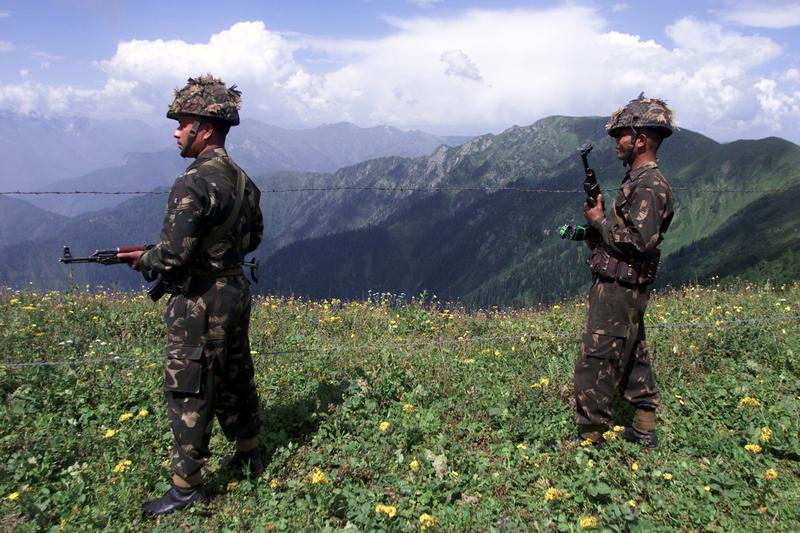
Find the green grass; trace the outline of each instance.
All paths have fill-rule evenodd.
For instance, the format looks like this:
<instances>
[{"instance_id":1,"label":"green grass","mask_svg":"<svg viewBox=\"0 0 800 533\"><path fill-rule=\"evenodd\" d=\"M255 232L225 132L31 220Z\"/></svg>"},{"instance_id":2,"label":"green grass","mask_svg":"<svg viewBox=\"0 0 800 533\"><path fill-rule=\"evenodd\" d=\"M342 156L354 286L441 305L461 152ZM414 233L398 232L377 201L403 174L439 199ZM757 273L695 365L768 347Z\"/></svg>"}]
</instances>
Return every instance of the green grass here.
<instances>
[{"instance_id":1,"label":"green grass","mask_svg":"<svg viewBox=\"0 0 800 533\"><path fill-rule=\"evenodd\" d=\"M580 299L541 309L466 311L429 301L404 303L386 295L367 302L313 302L272 298L256 299L251 334L263 415L262 452L269 460L263 477L236 481L217 469L217 459L233 450L216 428L206 480L210 503L148 523L140 518L140 504L168 489L170 436L162 398L162 306L127 294L49 293L0 289L0 389L4 405L0 417L0 530L165 529L254 530L353 529L420 530L423 513L432 516L439 530L579 530L581 525L610 530L796 530L800 512L800 330L797 319L774 319L800 312L800 286L739 285L687 288L655 295L647 312L648 337L664 400L659 414L661 446L653 452L614 439L600 452L573 445L572 370L585 311ZM86 362L101 357L105 362L62 366L15 367L34 360ZM618 424L629 422L630 411L620 405ZM746 444L759 444L760 454L745 450Z\"/></svg>"}]
</instances>

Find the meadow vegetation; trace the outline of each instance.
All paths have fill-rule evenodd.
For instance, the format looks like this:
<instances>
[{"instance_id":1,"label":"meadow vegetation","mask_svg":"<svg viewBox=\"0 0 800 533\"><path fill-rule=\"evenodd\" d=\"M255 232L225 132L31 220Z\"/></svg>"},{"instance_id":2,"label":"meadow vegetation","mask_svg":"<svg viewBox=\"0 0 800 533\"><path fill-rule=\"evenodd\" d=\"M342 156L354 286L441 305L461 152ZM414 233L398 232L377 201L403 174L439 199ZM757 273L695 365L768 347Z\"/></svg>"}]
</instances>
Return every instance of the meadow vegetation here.
<instances>
[{"instance_id":1,"label":"meadow vegetation","mask_svg":"<svg viewBox=\"0 0 800 533\"><path fill-rule=\"evenodd\" d=\"M575 443L571 377L586 308L580 298L541 308L469 310L425 296L408 301L389 295L372 295L368 300L348 302L259 297L254 303L251 337L263 418L262 453L269 461L262 477L237 479L218 469L218 459L233 450L216 428L206 480L210 503L145 524L139 505L168 489L170 437L162 391L163 301L155 305L140 295L110 292L46 292L0 289L0 458L0 530L164 529L257 530L533 530L796 530L800 515L800 285L741 284L692 286L655 293L647 313L648 338L664 400L659 416L661 446L652 452L619 440L613 428L602 451ZM632 413L620 404L618 425L627 424Z\"/></svg>"}]
</instances>

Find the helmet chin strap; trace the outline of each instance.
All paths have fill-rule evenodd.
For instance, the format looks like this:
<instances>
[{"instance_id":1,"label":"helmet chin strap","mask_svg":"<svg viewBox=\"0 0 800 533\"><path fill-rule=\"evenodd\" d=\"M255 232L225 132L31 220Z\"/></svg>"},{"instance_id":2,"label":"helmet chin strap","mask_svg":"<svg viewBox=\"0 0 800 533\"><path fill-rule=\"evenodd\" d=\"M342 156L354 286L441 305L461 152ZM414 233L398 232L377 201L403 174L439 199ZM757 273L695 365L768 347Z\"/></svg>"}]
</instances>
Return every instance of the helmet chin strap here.
<instances>
[{"instance_id":1,"label":"helmet chin strap","mask_svg":"<svg viewBox=\"0 0 800 533\"><path fill-rule=\"evenodd\" d=\"M196 138L201 122L200 118L196 118L193 123L190 132L184 145L180 153L181 157L189 157L189 152Z\"/></svg>"},{"instance_id":2,"label":"helmet chin strap","mask_svg":"<svg viewBox=\"0 0 800 533\"><path fill-rule=\"evenodd\" d=\"M632 133L631 138L631 146L627 149L625 153L625 157L623 160L623 166L631 170L634 157L634 152L636 145L636 140L638 136L638 132L635 128L631 126Z\"/></svg>"}]
</instances>

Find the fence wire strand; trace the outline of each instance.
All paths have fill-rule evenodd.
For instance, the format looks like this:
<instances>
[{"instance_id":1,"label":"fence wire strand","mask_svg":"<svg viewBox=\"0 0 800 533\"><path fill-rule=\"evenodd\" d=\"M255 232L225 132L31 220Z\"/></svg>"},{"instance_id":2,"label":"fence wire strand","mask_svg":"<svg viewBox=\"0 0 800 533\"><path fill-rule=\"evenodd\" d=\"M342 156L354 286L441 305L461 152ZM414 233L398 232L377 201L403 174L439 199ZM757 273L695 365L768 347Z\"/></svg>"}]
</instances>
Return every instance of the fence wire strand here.
<instances>
[{"instance_id":1,"label":"fence wire strand","mask_svg":"<svg viewBox=\"0 0 800 533\"><path fill-rule=\"evenodd\" d=\"M487 343L517 340L528 342L538 339L548 339L574 337L574 330L566 331L558 330L554 332L530 332L513 335L485 336L465 336L454 338L438 338L419 341L378 344L345 345L341 344L318 348L299 348L258 352L258 356L278 356L282 355L312 353L328 355L338 352L350 352L416 348L430 346L444 346L474 343ZM74 360L11 362L0 363L0 369L17 369L35 367L47 367L122 364L134 363L137 365L164 361L163 357L114 356L102 358L89 358ZM712 322L693 322L649 324L646 328L650 330L731 326L750 324L775 323L800 320L800 314L786 314L767 317L744 319L721 320Z\"/></svg>"},{"instance_id":2,"label":"fence wire strand","mask_svg":"<svg viewBox=\"0 0 800 533\"><path fill-rule=\"evenodd\" d=\"M560 189L513 187L434 187L376 186L337 186L331 187L261 188L262 193L332 192L349 191L406 192L481 192L490 193L507 191L520 193L541 194L572 194L583 193L583 189ZM167 195L169 190L131 191L18 191L0 191L0 195L16 196L65 195L123 195L127 196L144 195ZM727 193L748 194L764 194L781 193L791 191L792 187L765 189L745 188L733 189L690 187L673 187L673 191L692 191L698 193L706 193L723 194ZM608 191L618 191L619 187L604 189Z\"/></svg>"}]
</instances>

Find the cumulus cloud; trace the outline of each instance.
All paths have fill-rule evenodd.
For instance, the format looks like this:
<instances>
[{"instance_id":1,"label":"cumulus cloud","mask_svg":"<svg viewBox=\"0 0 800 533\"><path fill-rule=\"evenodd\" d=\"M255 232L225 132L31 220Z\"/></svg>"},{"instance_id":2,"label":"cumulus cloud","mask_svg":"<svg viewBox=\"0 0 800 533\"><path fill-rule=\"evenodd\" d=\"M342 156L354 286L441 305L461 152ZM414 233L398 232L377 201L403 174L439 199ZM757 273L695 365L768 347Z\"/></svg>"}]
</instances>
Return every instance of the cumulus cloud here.
<instances>
[{"instance_id":1,"label":"cumulus cloud","mask_svg":"<svg viewBox=\"0 0 800 533\"><path fill-rule=\"evenodd\" d=\"M800 26L800 4L795 0L746 0L728 2L728 10L721 12L723 19L745 26L780 29Z\"/></svg>"},{"instance_id":2,"label":"cumulus cloud","mask_svg":"<svg viewBox=\"0 0 800 533\"><path fill-rule=\"evenodd\" d=\"M478 81L482 79L476 66L462 50L448 50L442 54L440 58L442 62L446 64L447 68L445 71L446 75L459 76L468 79Z\"/></svg>"},{"instance_id":3,"label":"cumulus cloud","mask_svg":"<svg viewBox=\"0 0 800 533\"><path fill-rule=\"evenodd\" d=\"M766 37L728 30L721 25L692 18L679 19L666 27L667 41L646 40L637 35L612 30L596 10L587 6L567 5L549 9L473 10L447 17L422 17L390 20L394 29L384 37L362 40L324 40L275 32L259 21L238 23L196 44L179 40L135 40L120 43L112 57L97 62L97 67L108 76L104 87L97 89L46 86L26 80L23 84L0 86L0 106L15 109L51 108L86 114L114 108L160 117L171 99L171 89L183 85L187 77L210 72L243 89L243 115L282 125L296 126L348 120L364 126L388 124L403 128L420 128L439 133L479 133L502 130L514 124L528 124L549 114L604 115L640 93L666 98L675 109L681 126L725 140L774 131L776 119L788 138L800 139L796 110L798 74L792 70L766 77L764 67L783 53L779 45Z\"/></svg>"}]
</instances>

